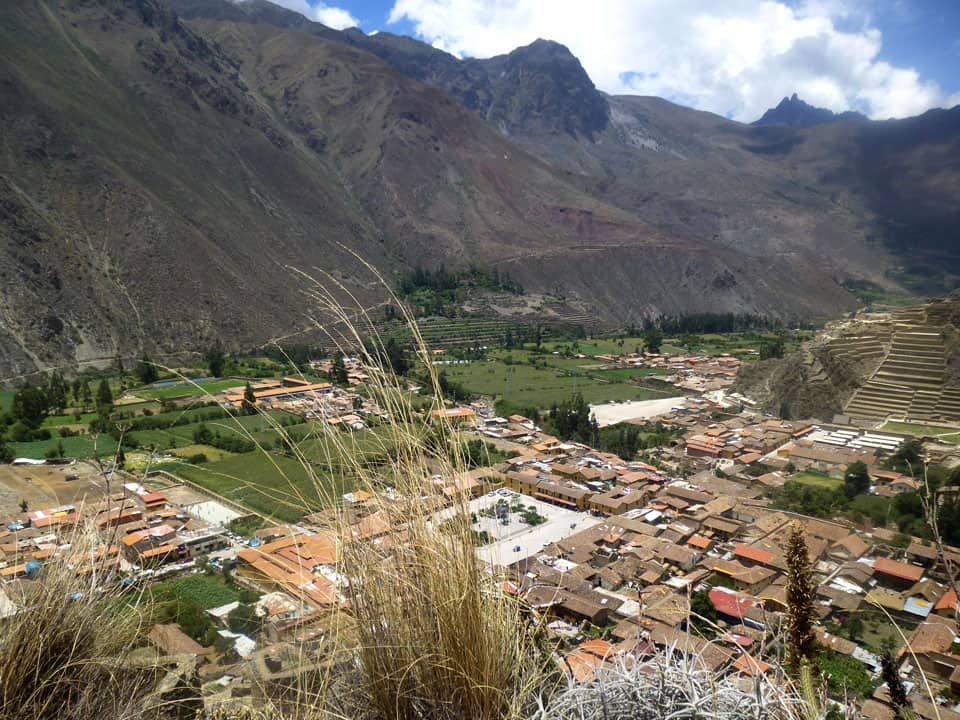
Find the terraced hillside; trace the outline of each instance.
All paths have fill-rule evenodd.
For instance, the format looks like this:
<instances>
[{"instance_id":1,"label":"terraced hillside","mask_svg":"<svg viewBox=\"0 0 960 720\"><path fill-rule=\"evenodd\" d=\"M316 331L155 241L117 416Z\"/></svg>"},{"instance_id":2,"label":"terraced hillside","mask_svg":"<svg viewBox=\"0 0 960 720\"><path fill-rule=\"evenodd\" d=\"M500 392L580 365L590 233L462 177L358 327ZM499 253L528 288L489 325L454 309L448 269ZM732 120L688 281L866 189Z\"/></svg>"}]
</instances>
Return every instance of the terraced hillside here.
<instances>
[{"instance_id":1,"label":"terraced hillside","mask_svg":"<svg viewBox=\"0 0 960 720\"><path fill-rule=\"evenodd\" d=\"M960 295L955 295L887 313L861 313L852 319L829 324L812 342L803 346L798 356L748 369L740 380L739 388L757 397L765 406L780 411L794 409L794 414L807 414L827 419L834 415L845 415L855 422L870 425L889 419L899 419L917 422L960 422L960 351L957 344Z\"/></svg>"}]
</instances>

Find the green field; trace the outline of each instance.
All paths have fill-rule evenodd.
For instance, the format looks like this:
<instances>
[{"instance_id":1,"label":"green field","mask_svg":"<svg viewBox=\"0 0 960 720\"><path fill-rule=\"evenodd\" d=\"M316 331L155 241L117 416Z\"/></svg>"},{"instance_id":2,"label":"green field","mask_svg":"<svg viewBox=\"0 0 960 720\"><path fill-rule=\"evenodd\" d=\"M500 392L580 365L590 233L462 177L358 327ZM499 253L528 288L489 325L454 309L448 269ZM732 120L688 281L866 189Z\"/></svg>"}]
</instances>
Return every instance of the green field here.
<instances>
[{"instance_id":1,"label":"green field","mask_svg":"<svg viewBox=\"0 0 960 720\"><path fill-rule=\"evenodd\" d=\"M69 425L87 425L98 416L95 412L81 413L78 419L75 414L56 415L52 415L45 418L42 424L45 427L59 427Z\"/></svg>"},{"instance_id":2,"label":"green field","mask_svg":"<svg viewBox=\"0 0 960 720\"><path fill-rule=\"evenodd\" d=\"M184 382L175 385L137 390L136 394L144 398L157 400L167 398L186 396L195 397L218 394L228 389L245 386L246 380L230 379L222 379L199 384Z\"/></svg>"},{"instance_id":3,"label":"green field","mask_svg":"<svg viewBox=\"0 0 960 720\"><path fill-rule=\"evenodd\" d=\"M960 427L919 424L888 421L880 429L892 432L916 435L917 436L932 436L955 435L960 432Z\"/></svg>"},{"instance_id":4,"label":"green field","mask_svg":"<svg viewBox=\"0 0 960 720\"><path fill-rule=\"evenodd\" d=\"M787 482L792 482L829 489L833 489L839 487L843 484L842 480L830 477L821 473L813 472L801 472L787 478Z\"/></svg>"},{"instance_id":5,"label":"green field","mask_svg":"<svg viewBox=\"0 0 960 720\"><path fill-rule=\"evenodd\" d=\"M193 444L174 449L173 454L179 457L188 458L194 455L201 454L205 455L210 462L216 462L234 456L235 454L212 446L199 444Z\"/></svg>"},{"instance_id":6,"label":"green field","mask_svg":"<svg viewBox=\"0 0 960 720\"><path fill-rule=\"evenodd\" d=\"M604 354L613 354L615 355L633 353L639 348L641 352L646 344L642 337L630 337L628 338L619 339L608 338L610 339L595 338L588 340L582 340L578 342L579 352L588 356L592 356Z\"/></svg>"},{"instance_id":7,"label":"green field","mask_svg":"<svg viewBox=\"0 0 960 720\"><path fill-rule=\"evenodd\" d=\"M356 463L361 464L365 462L384 462L387 458L387 454L396 444L395 439L397 432L404 432L398 428L385 425L349 433L345 432L330 436L316 433L298 444L298 450L309 462L324 468L342 468L347 471ZM351 459L346 463L342 459L345 454ZM414 429L407 425L406 431Z\"/></svg>"},{"instance_id":8,"label":"green field","mask_svg":"<svg viewBox=\"0 0 960 720\"><path fill-rule=\"evenodd\" d=\"M61 438L55 434L51 439L27 442L14 442L8 443L15 456L39 459L43 459L50 450L56 450L62 442L65 456L83 458L111 456L117 452L117 443L109 436L101 436L95 440L93 436L85 435Z\"/></svg>"},{"instance_id":9,"label":"green field","mask_svg":"<svg viewBox=\"0 0 960 720\"><path fill-rule=\"evenodd\" d=\"M0 413L4 413L8 411L12 408L15 391L11 390L0 390Z\"/></svg>"},{"instance_id":10,"label":"green field","mask_svg":"<svg viewBox=\"0 0 960 720\"><path fill-rule=\"evenodd\" d=\"M222 577L217 575L193 574L187 576L155 583L149 586L148 592L155 602L195 602L205 609L217 607L236 601L241 597L238 589L226 585Z\"/></svg>"},{"instance_id":11,"label":"green field","mask_svg":"<svg viewBox=\"0 0 960 720\"><path fill-rule=\"evenodd\" d=\"M130 435L141 447L170 448L177 448L194 443L194 432L203 424L212 432L225 437L236 436L251 439L258 442L269 441L274 444L280 435L273 425L277 423L295 423L285 427L289 431L305 431L307 426L299 422L299 417L280 411L271 411L267 413L247 416L224 417L202 420L205 412L210 412L206 407L196 409L164 414L156 417L163 419L169 418L170 422L183 417L199 419L195 422L150 429L130 431Z\"/></svg>"},{"instance_id":12,"label":"green field","mask_svg":"<svg viewBox=\"0 0 960 720\"><path fill-rule=\"evenodd\" d=\"M605 379L616 381L640 379L650 375L668 375L670 371L660 368L613 368L602 370L590 371L590 374Z\"/></svg>"},{"instance_id":13,"label":"green field","mask_svg":"<svg viewBox=\"0 0 960 720\"><path fill-rule=\"evenodd\" d=\"M537 367L523 364L507 365L501 362L488 360L474 362L467 365L451 365L442 368L449 379L462 384L469 392L503 398L516 408L531 407L545 408L568 399L577 392L589 403L600 403L612 400L643 400L669 396L670 393L653 390L623 381L610 381L582 374L570 374L558 369Z\"/></svg>"},{"instance_id":14,"label":"green field","mask_svg":"<svg viewBox=\"0 0 960 720\"><path fill-rule=\"evenodd\" d=\"M170 471L225 497L283 522L296 522L305 514L324 507L349 489L351 483L342 476L336 479L317 473L309 473L299 461L277 454L256 452L232 456L224 460L195 466L184 464Z\"/></svg>"}]
</instances>

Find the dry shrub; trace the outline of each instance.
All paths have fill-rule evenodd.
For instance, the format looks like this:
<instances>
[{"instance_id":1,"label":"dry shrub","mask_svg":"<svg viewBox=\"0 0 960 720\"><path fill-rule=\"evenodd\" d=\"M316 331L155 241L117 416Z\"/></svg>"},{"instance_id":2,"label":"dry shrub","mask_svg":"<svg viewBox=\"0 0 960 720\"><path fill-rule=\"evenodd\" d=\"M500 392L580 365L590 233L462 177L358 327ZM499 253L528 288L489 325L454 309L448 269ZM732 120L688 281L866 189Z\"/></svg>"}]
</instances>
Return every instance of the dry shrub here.
<instances>
[{"instance_id":1,"label":"dry shrub","mask_svg":"<svg viewBox=\"0 0 960 720\"><path fill-rule=\"evenodd\" d=\"M530 720L658 720L662 718L701 718L705 720L797 720L806 715L806 709L797 696L784 689L783 685L758 677L738 682L734 679L717 677L697 655L688 653L679 648L668 648L652 657L637 662L620 662L610 669L600 672L597 680L584 684L571 683L542 703Z\"/></svg>"},{"instance_id":2,"label":"dry shrub","mask_svg":"<svg viewBox=\"0 0 960 720\"><path fill-rule=\"evenodd\" d=\"M444 406L431 356L412 318L406 318L420 366L426 370L430 407L415 413L403 383L378 359L386 356L374 325L363 311L347 314L331 295L317 286L317 301L339 321L340 339L350 349L366 346L369 360L382 366L370 373L369 394L389 416L381 435L392 459L388 468L375 469L358 462L350 468L358 489L366 489L376 497L376 507L395 532L379 541L361 540L344 543L342 573L351 580L350 617L367 708L354 708L354 717L409 718L496 718L521 716L544 677L517 599L500 591L499 579L477 558L466 495L455 493L440 522L434 519L439 508L432 478L454 479L466 471L459 431L446 423L430 424L430 410ZM323 428L324 442L343 444L343 434ZM342 515L340 533L349 534Z\"/></svg>"},{"instance_id":3,"label":"dry shrub","mask_svg":"<svg viewBox=\"0 0 960 720\"><path fill-rule=\"evenodd\" d=\"M63 558L47 562L40 571L39 579L21 582L19 591L8 592L19 611L4 621L0 638L0 718L38 718L55 717L71 719L144 717L142 700L152 683L151 673L131 670L124 666L124 658L138 634L138 619L134 613L118 605L119 585L109 566L110 558L96 556L97 541L93 528L79 528Z\"/></svg>"}]
</instances>

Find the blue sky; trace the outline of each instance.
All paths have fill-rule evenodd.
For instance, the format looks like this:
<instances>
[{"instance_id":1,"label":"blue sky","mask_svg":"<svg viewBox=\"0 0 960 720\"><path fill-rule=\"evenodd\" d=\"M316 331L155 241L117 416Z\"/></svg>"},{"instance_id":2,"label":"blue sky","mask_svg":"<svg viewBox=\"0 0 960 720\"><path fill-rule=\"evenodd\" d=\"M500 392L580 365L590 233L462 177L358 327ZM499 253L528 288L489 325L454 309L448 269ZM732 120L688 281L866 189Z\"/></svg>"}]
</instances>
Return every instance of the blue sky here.
<instances>
[{"instance_id":1,"label":"blue sky","mask_svg":"<svg viewBox=\"0 0 960 720\"><path fill-rule=\"evenodd\" d=\"M570 46L598 87L606 92L656 95L749 122L794 91L807 101L836 111L855 109L879 119L917 114L929 108L960 104L960 0L622 0L421 0L272 0L334 27L358 24L366 32L385 30L418 38L457 55L483 57L503 53L543 36Z\"/></svg>"}]
</instances>

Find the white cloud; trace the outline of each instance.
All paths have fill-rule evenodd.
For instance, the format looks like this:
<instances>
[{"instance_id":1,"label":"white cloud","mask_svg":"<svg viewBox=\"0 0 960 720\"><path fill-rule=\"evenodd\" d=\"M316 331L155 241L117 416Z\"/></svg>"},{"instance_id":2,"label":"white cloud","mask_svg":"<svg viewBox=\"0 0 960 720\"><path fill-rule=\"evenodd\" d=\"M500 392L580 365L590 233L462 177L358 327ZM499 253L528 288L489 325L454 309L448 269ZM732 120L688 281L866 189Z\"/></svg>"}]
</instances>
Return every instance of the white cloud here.
<instances>
[{"instance_id":1,"label":"white cloud","mask_svg":"<svg viewBox=\"0 0 960 720\"><path fill-rule=\"evenodd\" d=\"M338 7L325 5L321 3L314 8L314 15L316 20L329 27L340 30L352 27L358 27L360 23L350 12L345 9Z\"/></svg>"},{"instance_id":2,"label":"white cloud","mask_svg":"<svg viewBox=\"0 0 960 720\"><path fill-rule=\"evenodd\" d=\"M837 111L856 109L876 118L909 116L950 101L934 82L924 80L914 69L896 67L878 59L882 40L861 0L807 0L794 8L779 0L729 0L707 3L695 0L546 0L395 0L389 22L410 21L419 37L458 56L486 57L507 52L541 37L565 43L580 60L598 87L606 92L658 95L747 121L755 119L784 96L796 92L808 102Z\"/></svg>"},{"instance_id":3,"label":"white cloud","mask_svg":"<svg viewBox=\"0 0 960 720\"><path fill-rule=\"evenodd\" d=\"M322 2L312 4L306 0L270 0L275 4L299 13L311 20L319 22L334 29L340 30L352 27L357 27L361 24L348 10L335 6L328 5ZM235 0L241 3L245 0Z\"/></svg>"}]
</instances>

